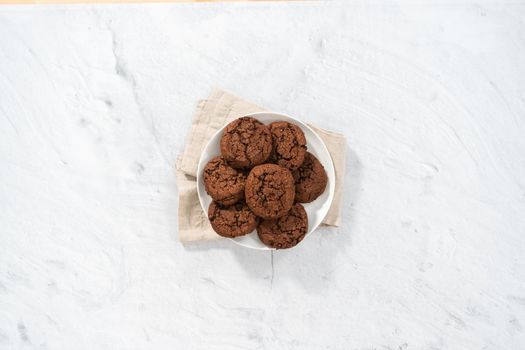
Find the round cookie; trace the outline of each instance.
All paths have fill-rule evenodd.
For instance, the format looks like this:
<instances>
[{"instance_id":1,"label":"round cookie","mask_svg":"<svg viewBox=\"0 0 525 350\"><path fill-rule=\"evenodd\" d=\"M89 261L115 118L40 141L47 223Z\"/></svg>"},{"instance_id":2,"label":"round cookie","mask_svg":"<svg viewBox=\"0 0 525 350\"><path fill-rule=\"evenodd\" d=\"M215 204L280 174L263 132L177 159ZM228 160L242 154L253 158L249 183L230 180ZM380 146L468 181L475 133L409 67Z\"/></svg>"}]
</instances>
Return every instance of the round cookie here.
<instances>
[{"instance_id":1,"label":"round cookie","mask_svg":"<svg viewBox=\"0 0 525 350\"><path fill-rule=\"evenodd\" d=\"M289 210L293 204L295 193L293 176L289 170L274 164L263 164L253 168L249 174L246 181L245 194L246 201L251 210L258 216L267 219L274 219L285 215Z\"/></svg>"},{"instance_id":2,"label":"round cookie","mask_svg":"<svg viewBox=\"0 0 525 350\"><path fill-rule=\"evenodd\" d=\"M313 201L323 193L326 187L328 179L325 169L316 157L309 152L306 152L305 158L303 164L298 169L293 172L295 183L295 201L303 203L308 203Z\"/></svg>"},{"instance_id":3,"label":"round cookie","mask_svg":"<svg viewBox=\"0 0 525 350\"><path fill-rule=\"evenodd\" d=\"M243 117L235 120L228 124L225 129L220 141L220 145L221 153L233 168L249 168L265 162L269 157L272 150L272 138L268 127L252 117Z\"/></svg>"},{"instance_id":4,"label":"round cookie","mask_svg":"<svg viewBox=\"0 0 525 350\"><path fill-rule=\"evenodd\" d=\"M298 244L305 236L308 230L308 219L307 214L304 208L300 203L295 203L286 215L280 218L272 220L264 220L260 222L257 228L257 232L260 239L264 244L273 248L280 249L290 248Z\"/></svg>"},{"instance_id":5,"label":"round cookie","mask_svg":"<svg viewBox=\"0 0 525 350\"><path fill-rule=\"evenodd\" d=\"M223 157L217 156L210 160L204 168L204 184L206 192L216 201L220 204L225 205L231 205L243 198L246 178L244 174L228 165Z\"/></svg>"},{"instance_id":6,"label":"round cookie","mask_svg":"<svg viewBox=\"0 0 525 350\"><path fill-rule=\"evenodd\" d=\"M209 205L208 217L212 227L216 233L222 236L231 238L241 236L251 232L256 228L258 219L245 203L239 202L232 206L226 207L219 205L214 201Z\"/></svg>"},{"instance_id":7,"label":"round cookie","mask_svg":"<svg viewBox=\"0 0 525 350\"><path fill-rule=\"evenodd\" d=\"M273 147L273 151L271 157L272 161L279 165L292 170L297 169L303 162L307 148L305 136L302 130L296 125L283 121L278 121L270 124L269 126L272 137Z\"/></svg>"}]
</instances>

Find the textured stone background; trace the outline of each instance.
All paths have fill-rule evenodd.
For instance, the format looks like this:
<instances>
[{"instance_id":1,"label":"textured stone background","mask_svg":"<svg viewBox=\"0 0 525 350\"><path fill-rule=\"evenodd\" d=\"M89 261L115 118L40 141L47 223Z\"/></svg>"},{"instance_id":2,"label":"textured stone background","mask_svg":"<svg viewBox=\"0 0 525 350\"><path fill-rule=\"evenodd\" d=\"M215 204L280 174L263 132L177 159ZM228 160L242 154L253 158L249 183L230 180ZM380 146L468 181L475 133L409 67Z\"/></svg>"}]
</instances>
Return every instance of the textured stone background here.
<instances>
[{"instance_id":1,"label":"textured stone background","mask_svg":"<svg viewBox=\"0 0 525 350\"><path fill-rule=\"evenodd\" d=\"M432 2L419 6L412 2L333 2L77 6L0 6L0 349L454 349L525 349L525 6L515 3L476 0L470 2ZM183 247L177 240L177 192L173 163L183 147L195 102L208 94L213 86L225 88L272 110L284 112L320 126L345 133L349 137L343 225L337 229L321 228L293 250L271 253L243 249L226 240Z\"/></svg>"}]
</instances>

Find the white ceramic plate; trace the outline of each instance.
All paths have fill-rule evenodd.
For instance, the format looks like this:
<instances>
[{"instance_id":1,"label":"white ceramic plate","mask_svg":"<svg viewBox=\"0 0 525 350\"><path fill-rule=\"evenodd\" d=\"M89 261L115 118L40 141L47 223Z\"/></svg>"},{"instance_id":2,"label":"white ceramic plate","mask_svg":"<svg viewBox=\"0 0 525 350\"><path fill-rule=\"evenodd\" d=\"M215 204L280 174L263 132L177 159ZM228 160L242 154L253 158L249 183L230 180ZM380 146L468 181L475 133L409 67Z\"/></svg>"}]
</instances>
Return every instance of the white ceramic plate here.
<instances>
[{"instance_id":1,"label":"white ceramic plate","mask_svg":"<svg viewBox=\"0 0 525 350\"><path fill-rule=\"evenodd\" d=\"M282 114L266 112L260 112L246 115L257 119L263 123L268 124L275 121L287 121L298 125L304 133L306 138L308 151L315 155L324 167L328 177L328 182L324 193L311 203L303 204L308 215L308 231L307 236L316 229L326 215L330 207L334 195L335 173L331 157L322 139L308 126L304 123L292 117ZM203 170L209 160L220 154L220 139L226 126L225 124L218 132L214 134L204 149L199 160L197 177L198 187L198 194L201 206L207 216L208 208L213 199L205 191L203 176ZM258 238L255 229L251 234L231 239L236 243L242 246L254 249L269 250L273 249L264 245Z\"/></svg>"}]
</instances>

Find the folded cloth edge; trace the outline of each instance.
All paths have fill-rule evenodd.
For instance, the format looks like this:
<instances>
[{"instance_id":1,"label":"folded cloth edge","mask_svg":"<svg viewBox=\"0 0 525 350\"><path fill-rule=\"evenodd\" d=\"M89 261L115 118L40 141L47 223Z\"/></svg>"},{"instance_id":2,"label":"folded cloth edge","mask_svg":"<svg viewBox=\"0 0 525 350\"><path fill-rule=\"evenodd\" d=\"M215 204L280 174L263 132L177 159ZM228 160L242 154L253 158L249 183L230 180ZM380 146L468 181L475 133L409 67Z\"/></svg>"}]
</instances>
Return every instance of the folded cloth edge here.
<instances>
[{"instance_id":1,"label":"folded cloth edge","mask_svg":"<svg viewBox=\"0 0 525 350\"><path fill-rule=\"evenodd\" d=\"M182 154L177 158L176 171L179 196L179 239L182 243L195 241L222 238L213 231L205 213L201 208L197 193L197 185L196 178L198 161L204 147L213 134L227 122L245 114L261 111L265 110L250 102L218 88L214 88L208 99L198 101L192 123L191 131L187 139L185 148ZM345 169L346 138L343 134L327 130L308 124L323 140L330 153L335 171L336 180L334 197L328 212L321 225L332 226L339 226L341 222L341 212L342 191L337 189L342 189Z\"/></svg>"}]
</instances>

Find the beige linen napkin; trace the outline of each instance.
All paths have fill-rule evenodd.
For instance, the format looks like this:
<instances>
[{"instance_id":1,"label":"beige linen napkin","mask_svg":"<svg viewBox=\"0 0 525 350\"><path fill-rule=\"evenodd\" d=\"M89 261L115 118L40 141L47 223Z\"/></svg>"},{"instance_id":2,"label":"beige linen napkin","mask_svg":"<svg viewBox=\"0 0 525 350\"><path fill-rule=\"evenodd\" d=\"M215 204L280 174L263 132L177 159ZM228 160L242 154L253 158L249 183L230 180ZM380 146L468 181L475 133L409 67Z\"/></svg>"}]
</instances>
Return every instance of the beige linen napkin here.
<instances>
[{"instance_id":1,"label":"beige linen napkin","mask_svg":"<svg viewBox=\"0 0 525 350\"><path fill-rule=\"evenodd\" d=\"M252 103L219 89L215 89L208 99L199 101L192 123L192 129L186 144L183 154L178 157L176 170L179 199L178 217L179 223L179 241L185 242L214 239L222 237L214 232L207 218L200 205L197 192L197 184L196 179L197 167L201 152L216 131L229 121L249 113L264 111L264 109ZM346 141L344 135L328 131L309 125L315 130L325 143L331 155L334 164L336 181L334 198L330 208L322 223L331 226L340 226L340 215L343 181L345 169L345 159Z\"/></svg>"}]
</instances>

